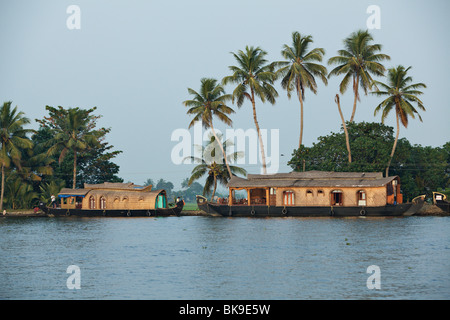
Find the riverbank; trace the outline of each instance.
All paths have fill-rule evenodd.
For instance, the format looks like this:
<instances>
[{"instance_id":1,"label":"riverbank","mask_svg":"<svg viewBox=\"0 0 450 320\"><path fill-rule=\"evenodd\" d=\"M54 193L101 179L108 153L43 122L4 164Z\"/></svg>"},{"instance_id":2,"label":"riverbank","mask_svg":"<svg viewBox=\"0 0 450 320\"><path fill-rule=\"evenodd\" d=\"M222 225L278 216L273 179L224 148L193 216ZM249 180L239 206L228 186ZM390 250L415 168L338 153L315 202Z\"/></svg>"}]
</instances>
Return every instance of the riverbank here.
<instances>
[{"instance_id":1,"label":"riverbank","mask_svg":"<svg viewBox=\"0 0 450 320\"><path fill-rule=\"evenodd\" d=\"M40 210L36 212L32 209L17 210L7 211L5 215L0 215L0 217L46 217L47 215ZM450 214L442 210L438 207L432 204L425 203L421 210L413 216L450 216ZM214 216L204 212L200 210L183 210L181 213L182 216Z\"/></svg>"}]
</instances>

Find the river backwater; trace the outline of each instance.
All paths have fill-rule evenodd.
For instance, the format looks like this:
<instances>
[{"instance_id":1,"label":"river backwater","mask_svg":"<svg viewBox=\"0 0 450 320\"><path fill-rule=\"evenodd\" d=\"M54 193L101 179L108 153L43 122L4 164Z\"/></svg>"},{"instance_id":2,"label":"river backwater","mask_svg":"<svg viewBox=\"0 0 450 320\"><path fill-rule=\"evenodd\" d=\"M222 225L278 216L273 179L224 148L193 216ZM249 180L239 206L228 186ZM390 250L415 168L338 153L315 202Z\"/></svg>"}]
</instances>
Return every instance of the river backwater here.
<instances>
[{"instance_id":1,"label":"river backwater","mask_svg":"<svg viewBox=\"0 0 450 320\"><path fill-rule=\"evenodd\" d=\"M174 300L192 299L205 300L225 299L280 300L319 299L450 299L450 217L360 218L232 218L193 216L160 218L0 218L0 299L121 299Z\"/></svg>"}]
</instances>

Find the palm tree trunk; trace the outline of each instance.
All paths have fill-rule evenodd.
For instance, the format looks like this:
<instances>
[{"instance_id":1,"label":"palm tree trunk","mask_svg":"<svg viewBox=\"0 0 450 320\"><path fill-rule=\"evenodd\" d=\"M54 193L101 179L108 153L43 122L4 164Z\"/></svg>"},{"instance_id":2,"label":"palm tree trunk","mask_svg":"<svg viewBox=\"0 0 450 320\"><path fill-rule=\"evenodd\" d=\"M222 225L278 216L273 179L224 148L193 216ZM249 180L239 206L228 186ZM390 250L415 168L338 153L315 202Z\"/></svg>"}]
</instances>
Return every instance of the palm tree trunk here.
<instances>
[{"instance_id":1,"label":"palm tree trunk","mask_svg":"<svg viewBox=\"0 0 450 320\"><path fill-rule=\"evenodd\" d=\"M5 179L4 177L5 175L4 164L2 164L2 168L1 172L2 176L1 184L1 188L0 205L0 211L3 211L3 206L4 190L4 183Z\"/></svg>"},{"instance_id":2,"label":"palm tree trunk","mask_svg":"<svg viewBox=\"0 0 450 320\"><path fill-rule=\"evenodd\" d=\"M385 176L388 177L389 168L394 155L398 139L399 135L400 124L399 123L399 115L397 111L396 114L397 130L396 135L393 147L388 164L386 170Z\"/></svg>"},{"instance_id":3,"label":"palm tree trunk","mask_svg":"<svg viewBox=\"0 0 450 320\"><path fill-rule=\"evenodd\" d=\"M303 122L304 114L303 103L302 94L299 81L298 83L297 81L297 91L300 103L301 108L300 119L300 130L299 143L299 147L300 149L302 144L303 130Z\"/></svg>"},{"instance_id":4,"label":"palm tree trunk","mask_svg":"<svg viewBox=\"0 0 450 320\"><path fill-rule=\"evenodd\" d=\"M77 154L75 150L74 151L74 160L73 177L73 189L77 188L76 187L76 170L77 158Z\"/></svg>"},{"instance_id":5,"label":"palm tree trunk","mask_svg":"<svg viewBox=\"0 0 450 320\"><path fill-rule=\"evenodd\" d=\"M211 197L211 201L213 201L213 197L214 198L217 186L217 179L215 173L214 176L214 187L213 192Z\"/></svg>"},{"instance_id":6,"label":"palm tree trunk","mask_svg":"<svg viewBox=\"0 0 450 320\"><path fill-rule=\"evenodd\" d=\"M342 111L340 105L340 101L339 96L340 95L336 94L335 101L338 107L340 115L343 125L345 135L346 139L346 143L348 154L348 160L350 164L352 162L351 155L351 151L349 142L349 138L347 129Z\"/></svg>"},{"instance_id":7,"label":"palm tree trunk","mask_svg":"<svg viewBox=\"0 0 450 320\"><path fill-rule=\"evenodd\" d=\"M230 179L232 177L232 173L230 168L228 162L223 146L216 133L213 126L212 121L210 123L210 127L215 138L217 143L218 143L221 150L229 175Z\"/></svg>"},{"instance_id":8,"label":"palm tree trunk","mask_svg":"<svg viewBox=\"0 0 450 320\"><path fill-rule=\"evenodd\" d=\"M254 121L257 131L259 140L261 153L263 169L263 174L267 174L266 165L265 153L262 138L260 131L259 125L257 119L255 103L254 92L252 88L251 90L251 100L253 109L253 113Z\"/></svg>"},{"instance_id":9,"label":"palm tree trunk","mask_svg":"<svg viewBox=\"0 0 450 320\"><path fill-rule=\"evenodd\" d=\"M352 122L354 121L355 111L356 113L356 108L358 97L359 78L359 75L356 76L356 82L354 78L354 81L353 85L354 93L354 101L352 113L350 120L350 122Z\"/></svg>"}]
</instances>

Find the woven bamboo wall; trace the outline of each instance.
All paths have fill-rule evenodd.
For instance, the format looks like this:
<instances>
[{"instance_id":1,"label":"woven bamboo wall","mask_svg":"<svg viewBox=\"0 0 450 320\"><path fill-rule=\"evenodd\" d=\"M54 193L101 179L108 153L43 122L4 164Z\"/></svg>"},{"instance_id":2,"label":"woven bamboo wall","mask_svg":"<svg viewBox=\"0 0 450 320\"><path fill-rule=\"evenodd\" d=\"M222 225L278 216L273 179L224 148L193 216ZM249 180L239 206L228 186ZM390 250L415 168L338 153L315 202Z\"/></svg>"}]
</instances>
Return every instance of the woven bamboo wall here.
<instances>
[{"instance_id":1,"label":"woven bamboo wall","mask_svg":"<svg viewBox=\"0 0 450 320\"><path fill-rule=\"evenodd\" d=\"M157 200L157 196L161 194L165 197L165 191L155 192L146 192L115 190L92 190L84 197L82 204L82 209L97 209L128 210L144 210L155 209L155 205ZM93 198L94 208L92 208L92 200ZM104 199L103 204L102 206L102 198Z\"/></svg>"},{"instance_id":2,"label":"woven bamboo wall","mask_svg":"<svg viewBox=\"0 0 450 320\"><path fill-rule=\"evenodd\" d=\"M381 186L379 187L374 187L358 188L350 187L340 188L336 187L330 188L331 187L315 188L277 188L276 193L276 206L284 206L283 195L284 191L294 191L294 202L296 206L331 206L331 194L333 190L338 190L342 191L342 200L343 206L359 206L357 192L362 189L366 194L366 206L381 206L386 205L386 186ZM310 190L310 193L306 192Z\"/></svg>"}]
</instances>

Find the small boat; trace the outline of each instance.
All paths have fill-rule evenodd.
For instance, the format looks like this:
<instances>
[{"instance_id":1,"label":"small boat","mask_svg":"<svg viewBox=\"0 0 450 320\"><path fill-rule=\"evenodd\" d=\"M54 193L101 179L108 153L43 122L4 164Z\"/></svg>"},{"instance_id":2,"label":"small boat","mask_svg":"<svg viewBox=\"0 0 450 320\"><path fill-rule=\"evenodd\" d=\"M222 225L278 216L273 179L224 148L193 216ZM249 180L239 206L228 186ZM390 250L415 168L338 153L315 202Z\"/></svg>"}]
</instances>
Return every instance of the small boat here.
<instances>
[{"instance_id":1,"label":"small boat","mask_svg":"<svg viewBox=\"0 0 450 320\"><path fill-rule=\"evenodd\" d=\"M445 212L450 213L450 202L447 201L447 197L445 194L437 192L433 192L433 204L435 205Z\"/></svg>"},{"instance_id":2,"label":"small boat","mask_svg":"<svg viewBox=\"0 0 450 320\"><path fill-rule=\"evenodd\" d=\"M168 205L167 200L166 191L162 189L158 190L152 190L152 186L139 186L132 183L110 183L106 182L102 184L85 184L83 189L73 189L63 188L58 195L60 201L60 205L51 206L47 206L41 203L39 207L45 213L50 216L70 216L93 217L133 217L156 216L179 216L183 210L184 202L180 201L173 206Z\"/></svg>"},{"instance_id":3,"label":"small boat","mask_svg":"<svg viewBox=\"0 0 450 320\"><path fill-rule=\"evenodd\" d=\"M383 177L382 173L307 171L264 175L248 175L246 179L233 176L228 183L229 197L225 199L219 199L215 202L209 201L204 196L197 196L198 207L206 213L237 217L283 217L287 216L300 217L314 217L333 216L337 217L360 216L411 216L418 212L424 204L425 194L415 198L409 203L403 203L403 197L401 193L400 180L398 176L388 177ZM238 192L246 192L246 198L238 198Z\"/></svg>"}]
</instances>

